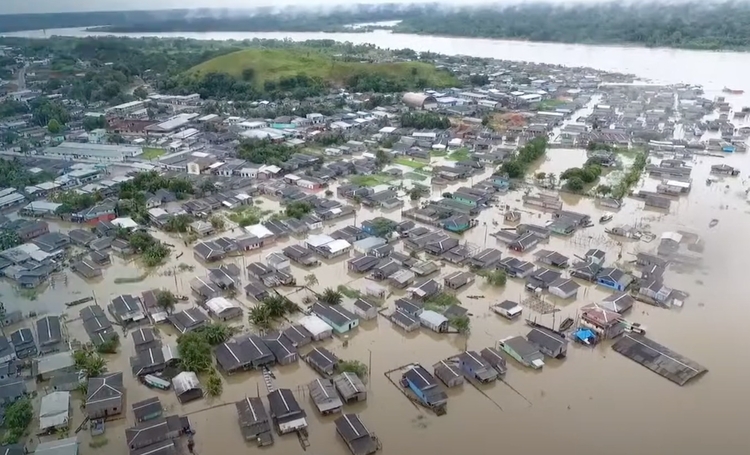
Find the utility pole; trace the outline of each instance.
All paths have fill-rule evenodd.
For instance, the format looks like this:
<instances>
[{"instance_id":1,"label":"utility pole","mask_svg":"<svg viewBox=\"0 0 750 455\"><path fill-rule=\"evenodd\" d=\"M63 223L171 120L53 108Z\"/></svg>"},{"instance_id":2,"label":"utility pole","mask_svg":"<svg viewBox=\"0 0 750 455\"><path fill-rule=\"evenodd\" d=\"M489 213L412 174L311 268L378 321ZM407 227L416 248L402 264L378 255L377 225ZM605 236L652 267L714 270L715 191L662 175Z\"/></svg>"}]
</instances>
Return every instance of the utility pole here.
<instances>
[{"instance_id":1,"label":"utility pole","mask_svg":"<svg viewBox=\"0 0 750 455\"><path fill-rule=\"evenodd\" d=\"M372 351L368 348L369 355L368 366L368 388L371 387L372 364Z\"/></svg>"}]
</instances>

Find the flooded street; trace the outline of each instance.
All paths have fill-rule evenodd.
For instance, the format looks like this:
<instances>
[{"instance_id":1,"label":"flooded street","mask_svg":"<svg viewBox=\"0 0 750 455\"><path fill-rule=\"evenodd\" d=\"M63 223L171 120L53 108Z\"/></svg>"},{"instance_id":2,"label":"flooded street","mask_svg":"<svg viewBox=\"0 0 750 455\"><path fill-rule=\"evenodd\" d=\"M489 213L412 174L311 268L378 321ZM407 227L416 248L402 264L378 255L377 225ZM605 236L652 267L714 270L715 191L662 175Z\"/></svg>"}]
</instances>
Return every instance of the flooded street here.
<instances>
[{"instance_id":1,"label":"flooded street","mask_svg":"<svg viewBox=\"0 0 750 455\"><path fill-rule=\"evenodd\" d=\"M467 441L478 454L585 450L616 455L671 453L740 453L750 442L745 423L750 417L750 397L744 392L748 366L743 362L742 337L750 312L744 283L750 250L750 210L745 191L749 188L750 160L744 153L728 153L721 157L699 156L694 159L691 194L673 200L669 212L645 208L642 199L626 198L622 208L616 212L596 206L592 198L563 194L564 208L589 215L595 221L608 212L614 216L607 226L634 225L657 236L652 242L611 237L599 222L568 237L553 236L536 248L554 250L574 259L593 247L607 251L607 261L629 270L637 252L654 252L663 233L680 229L702 236L706 246L701 265L691 272L667 269L664 283L690 294L683 308L664 309L638 302L626 318L647 328L649 337L707 367L709 372L681 388L612 350L610 340L591 348L571 344L566 360L546 360L543 370L531 370L509 359L506 380L477 391L470 383L448 390L448 413L440 417L413 405L382 373L404 364L418 362L431 370L432 364L465 349L480 350L510 336L525 335L530 330L521 319L511 322L495 314L489 306L505 299L522 301L528 295L521 280L509 279L505 287L492 287L482 277L456 294L471 315L471 335L438 334L422 329L407 334L382 317L361 323L350 335L320 343L341 358L371 365L368 401L344 407L345 412L359 413L366 426L380 438L385 455L429 455L467 451ZM167 414L188 415L195 432L195 453L202 455L259 451L241 436L234 403L244 397L266 396L266 386L259 370L222 377L225 392L218 398L205 398L181 406L172 391L160 392L142 386L130 373L129 357L135 353L130 336L125 336L118 354L107 356L108 370L124 372L128 411L122 420L106 423L107 446L92 449L88 430L79 432L80 453L128 454L123 430L135 424L129 406L150 396L159 396ZM151 271L142 281L117 284L115 279L138 277L145 272L135 261L115 257L99 280L88 282L67 270L32 300L19 295L7 282L0 283L0 293L7 310L68 315L67 330L72 338L89 341L77 314L81 307L65 308L64 303L91 295L103 309L114 296L164 287L178 294L190 295L189 280L207 273L181 238L153 231L155 237L174 245L169 263ZM745 69L750 68L750 54L516 43L514 55L491 55L501 46L485 44L480 56L519 59L523 48L529 60L542 48L551 57L556 50L571 49L548 62L591 66L667 80L677 78L707 85L707 97L725 85L746 89ZM304 452L295 436L278 437L266 453L336 455L350 453L335 432L334 416L320 417L307 393L306 385L318 375L303 361L290 366L274 367L275 385L292 389L308 415L310 447ZM298 284L312 272L318 280L315 291L342 285L362 291L370 281L347 270L347 255L308 270L291 265ZM460 237L475 248L499 248L505 256L514 254L490 234L506 226L501 210L496 205L478 215L478 225ZM381 46L452 52L439 46L448 41L457 54L475 51L472 43L492 41L391 35L384 32ZM577 280L582 287L575 302L545 298L556 306L555 323L612 294L605 288ZM557 174L587 161L585 150L552 147L534 171ZM521 223L544 224L551 216L522 205L520 190L499 196L499 203L522 211ZM355 216L324 225L324 233L380 216L401 222L401 212L359 208ZM291 239L223 261L243 267L302 239ZM712 165L725 163L742 171L739 177L719 177L716 183L705 185ZM339 38L339 34L233 34L249 37ZM158 328L165 344L176 342L176 330L163 325ZM279 202L261 195L259 208L278 212ZM75 394L72 429L82 421L79 394ZM309 291L281 288L293 300L300 304ZM553 315L535 315L524 307L525 316L552 326ZM432 188L432 196L470 184L466 182ZM433 278L442 277L459 268L446 263ZM372 34L344 35L353 42L365 42ZM255 305L240 292L236 298L246 310ZM403 290L390 293L386 305L407 294ZM727 97L739 109L746 96ZM66 231L74 226L49 224L51 229ZM533 261L534 250L518 256ZM193 301L178 305L177 311L192 306ZM648 176L638 186L652 185ZM492 174L489 169L473 183ZM221 234L237 237L240 230ZM404 251L402 242L396 243L396 251ZM180 34L198 39L202 34ZM720 221L709 229L712 219Z\"/></svg>"}]
</instances>

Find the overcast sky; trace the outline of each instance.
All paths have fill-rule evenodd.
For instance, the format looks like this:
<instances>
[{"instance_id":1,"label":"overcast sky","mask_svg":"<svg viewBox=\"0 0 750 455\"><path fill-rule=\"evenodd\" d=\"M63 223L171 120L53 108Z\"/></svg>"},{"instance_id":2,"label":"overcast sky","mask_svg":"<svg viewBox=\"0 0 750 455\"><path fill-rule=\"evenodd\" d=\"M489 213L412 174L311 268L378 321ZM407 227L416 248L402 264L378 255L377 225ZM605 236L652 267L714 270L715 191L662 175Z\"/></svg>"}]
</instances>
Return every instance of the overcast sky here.
<instances>
[{"instance_id":1,"label":"overcast sky","mask_svg":"<svg viewBox=\"0 0 750 455\"><path fill-rule=\"evenodd\" d=\"M129 10L168 9L211 7L216 8L242 8L247 9L262 6L300 5L312 6L318 4L327 6L349 3L344 0L216 0L74 0L0 0L0 14L88 11ZM399 0L361 0L354 3L372 4L379 3L399 3ZM445 0L410 0L404 3L424 3L445 2ZM465 3L482 3L490 0L464 0Z\"/></svg>"}]
</instances>

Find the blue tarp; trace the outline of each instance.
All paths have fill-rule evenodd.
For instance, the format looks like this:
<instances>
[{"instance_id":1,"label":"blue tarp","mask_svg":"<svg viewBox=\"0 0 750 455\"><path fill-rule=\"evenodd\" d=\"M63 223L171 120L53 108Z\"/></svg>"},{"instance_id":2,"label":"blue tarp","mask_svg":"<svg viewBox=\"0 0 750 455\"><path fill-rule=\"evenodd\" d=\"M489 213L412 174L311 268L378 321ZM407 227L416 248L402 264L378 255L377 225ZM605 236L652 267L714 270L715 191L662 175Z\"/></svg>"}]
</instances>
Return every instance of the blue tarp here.
<instances>
[{"instance_id":1,"label":"blue tarp","mask_svg":"<svg viewBox=\"0 0 750 455\"><path fill-rule=\"evenodd\" d=\"M592 339L596 337L593 331L589 329L585 328L580 328L582 329L578 329L575 333L575 337L582 341L587 341Z\"/></svg>"}]
</instances>

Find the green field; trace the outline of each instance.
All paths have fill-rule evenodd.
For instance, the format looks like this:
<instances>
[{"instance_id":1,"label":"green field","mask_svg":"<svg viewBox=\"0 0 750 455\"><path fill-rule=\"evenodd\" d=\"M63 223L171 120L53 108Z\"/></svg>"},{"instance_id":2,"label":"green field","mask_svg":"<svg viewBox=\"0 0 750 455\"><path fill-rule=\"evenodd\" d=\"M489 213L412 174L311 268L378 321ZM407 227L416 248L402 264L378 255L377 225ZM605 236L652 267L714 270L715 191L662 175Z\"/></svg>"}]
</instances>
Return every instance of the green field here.
<instances>
[{"instance_id":1,"label":"green field","mask_svg":"<svg viewBox=\"0 0 750 455\"><path fill-rule=\"evenodd\" d=\"M349 178L350 183L361 186L370 187L388 183L393 179L389 176L383 175L354 175Z\"/></svg>"},{"instance_id":2,"label":"green field","mask_svg":"<svg viewBox=\"0 0 750 455\"><path fill-rule=\"evenodd\" d=\"M273 81L302 74L312 77L318 77L327 82L334 84L341 84L353 75L379 75L412 80L423 79L429 87L448 87L457 84L456 78L447 72L436 69L433 65L420 62L371 63L337 61L324 53L309 49L247 49L218 57L202 63L190 69L189 74L225 73L241 79L244 70L251 68L254 72L252 81L255 86L262 88L265 81Z\"/></svg>"},{"instance_id":3,"label":"green field","mask_svg":"<svg viewBox=\"0 0 750 455\"><path fill-rule=\"evenodd\" d=\"M165 154L166 150L165 149L148 147L143 147L143 152L140 158L148 160L153 160Z\"/></svg>"},{"instance_id":4,"label":"green field","mask_svg":"<svg viewBox=\"0 0 750 455\"><path fill-rule=\"evenodd\" d=\"M462 148L450 153L446 159L452 161L464 161L470 159L470 152L468 148Z\"/></svg>"},{"instance_id":5,"label":"green field","mask_svg":"<svg viewBox=\"0 0 750 455\"><path fill-rule=\"evenodd\" d=\"M406 158L398 158L394 160L394 163L397 164L409 167L415 169L420 169L426 166L427 166L427 164L422 162L417 161Z\"/></svg>"}]
</instances>

